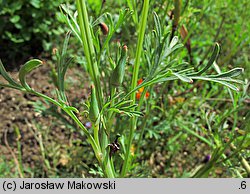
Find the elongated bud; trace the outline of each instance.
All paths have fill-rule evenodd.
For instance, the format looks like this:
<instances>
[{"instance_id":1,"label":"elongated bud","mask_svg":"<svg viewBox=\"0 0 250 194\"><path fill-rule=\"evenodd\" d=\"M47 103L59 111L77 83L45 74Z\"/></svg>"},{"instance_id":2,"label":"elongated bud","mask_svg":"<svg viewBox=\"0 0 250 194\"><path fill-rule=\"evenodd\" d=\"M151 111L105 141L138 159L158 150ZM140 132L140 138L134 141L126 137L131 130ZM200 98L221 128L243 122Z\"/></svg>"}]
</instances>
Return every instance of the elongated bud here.
<instances>
[{"instance_id":1,"label":"elongated bud","mask_svg":"<svg viewBox=\"0 0 250 194\"><path fill-rule=\"evenodd\" d=\"M106 35L108 34L109 30L108 26L104 23L102 21L99 25L103 34Z\"/></svg>"},{"instance_id":2,"label":"elongated bud","mask_svg":"<svg viewBox=\"0 0 250 194\"><path fill-rule=\"evenodd\" d=\"M119 60L118 64L113 71L110 78L110 84L113 86L117 87L121 85L122 84L125 72L125 68L127 57L127 53L128 49L126 45L124 45L122 49L121 56Z\"/></svg>"},{"instance_id":3,"label":"elongated bud","mask_svg":"<svg viewBox=\"0 0 250 194\"><path fill-rule=\"evenodd\" d=\"M95 123L97 120L99 115L99 111L98 104L96 97L95 87L92 84L91 89L91 98L90 107L89 114L89 118L92 123Z\"/></svg>"}]
</instances>

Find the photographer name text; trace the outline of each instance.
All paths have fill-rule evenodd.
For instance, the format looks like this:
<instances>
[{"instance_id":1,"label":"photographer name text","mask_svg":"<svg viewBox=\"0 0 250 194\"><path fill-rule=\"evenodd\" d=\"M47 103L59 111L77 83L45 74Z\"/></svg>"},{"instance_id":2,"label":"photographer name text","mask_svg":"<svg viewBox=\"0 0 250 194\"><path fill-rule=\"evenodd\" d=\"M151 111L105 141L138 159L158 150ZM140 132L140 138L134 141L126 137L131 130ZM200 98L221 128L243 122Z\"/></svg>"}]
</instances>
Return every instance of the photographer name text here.
<instances>
[{"instance_id":1,"label":"photographer name text","mask_svg":"<svg viewBox=\"0 0 250 194\"><path fill-rule=\"evenodd\" d=\"M77 181L57 182L52 182L48 181L42 182L29 182L25 181L19 182L12 181L14 182L8 182L4 181L3 186L4 191L11 190L15 191L16 189L19 190L61 190L65 189L72 190L115 190L116 186L115 181L93 182Z\"/></svg>"}]
</instances>

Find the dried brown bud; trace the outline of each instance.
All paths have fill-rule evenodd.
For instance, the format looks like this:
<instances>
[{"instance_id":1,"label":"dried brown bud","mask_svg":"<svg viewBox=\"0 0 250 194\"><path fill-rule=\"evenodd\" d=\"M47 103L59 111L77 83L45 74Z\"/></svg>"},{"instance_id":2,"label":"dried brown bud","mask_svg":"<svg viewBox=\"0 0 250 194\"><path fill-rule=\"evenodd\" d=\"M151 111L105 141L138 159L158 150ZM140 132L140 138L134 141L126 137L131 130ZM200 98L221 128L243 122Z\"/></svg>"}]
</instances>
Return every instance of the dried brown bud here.
<instances>
[{"instance_id":1,"label":"dried brown bud","mask_svg":"<svg viewBox=\"0 0 250 194\"><path fill-rule=\"evenodd\" d=\"M102 21L99 25L103 34L106 35L108 34L109 30L108 26L104 23Z\"/></svg>"}]
</instances>

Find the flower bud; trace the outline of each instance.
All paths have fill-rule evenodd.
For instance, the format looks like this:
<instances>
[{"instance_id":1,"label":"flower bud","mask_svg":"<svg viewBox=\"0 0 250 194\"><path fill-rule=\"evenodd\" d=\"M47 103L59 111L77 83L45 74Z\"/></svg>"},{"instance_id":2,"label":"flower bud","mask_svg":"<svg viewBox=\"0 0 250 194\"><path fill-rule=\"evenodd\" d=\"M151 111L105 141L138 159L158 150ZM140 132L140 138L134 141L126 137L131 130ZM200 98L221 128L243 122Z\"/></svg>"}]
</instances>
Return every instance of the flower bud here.
<instances>
[{"instance_id":1,"label":"flower bud","mask_svg":"<svg viewBox=\"0 0 250 194\"><path fill-rule=\"evenodd\" d=\"M118 64L113 71L110 78L110 84L115 87L117 87L121 85L122 84L125 72L125 68L127 57L127 53L128 49L126 45L124 45L122 49L121 56L119 60Z\"/></svg>"},{"instance_id":2,"label":"flower bud","mask_svg":"<svg viewBox=\"0 0 250 194\"><path fill-rule=\"evenodd\" d=\"M108 26L104 23L102 21L99 25L103 34L106 35L108 34L109 30Z\"/></svg>"}]
</instances>

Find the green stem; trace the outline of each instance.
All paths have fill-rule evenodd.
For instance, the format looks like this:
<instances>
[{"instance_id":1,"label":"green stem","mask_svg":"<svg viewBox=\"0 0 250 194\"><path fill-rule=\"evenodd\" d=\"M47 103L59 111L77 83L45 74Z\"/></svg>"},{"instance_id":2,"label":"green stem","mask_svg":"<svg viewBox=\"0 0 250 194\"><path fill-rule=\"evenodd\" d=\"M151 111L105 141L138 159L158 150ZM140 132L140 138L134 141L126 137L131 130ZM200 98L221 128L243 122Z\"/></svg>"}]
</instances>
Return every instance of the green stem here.
<instances>
[{"instance_id":1,"label":"green stem","mask_svg":"<svg viewBox=\"0 0 250 194\"><path fill-rule=\"evenodd\" d=\"M33 91L29 91L32 93L52 103L57 106L61 107L74 121L83 131L92 147L94 151L96 157L100 165L103 166L103 155L101 151L101 150L99 143L99 139L97 143L95 140L85 127L77 117L74 113L74 112L64 109L60 103L53 99L45 95L38 92ZM109 164L107 164L107 166L103 168L108 177L113 178L114 176L114 174L111 168L111 165Z\"/></svg>"},{"instance_id":2,"label":"green stem","mask_svg":"<svg viewBox=\"0 0 250 194\"><path fill-rule=\"evenodd\" d=\"M88 70L90 74L91 78L94 83L95 87L97 91L97 96L99 108L101 108L103 100L102 93L101 89L100 76L99 70L97 65L95 52L93 43L92 38L89 21L88 19L88 15L86 7L85 0L76 0L79 20L79 24L84 51L85 57L86 57Z\"/></svg>"},{"instance_id":3,"label":"green stem","mask_svg":"<svg viewBox=\"0 0 250 194\"><path fill-rule=\"evenodd\" d=\"M108 144L108 137L105 132L104 134L103 132L102 137L102 152L105 157L103 164L105 171L110 173L111 176L108 176L114 178L116 173L115 173L113 161L109 159L109 154L106 148L107 148ZM112 112L109 112L107 118L107 131L108 135L110 135L111 127L112 129L113 120L113 116ZM111 99L111 105L109 106L112 106L113 102L113 100L112 100L115 93L115 89L111 89L111 95L110 93Z\"/></svg>"},{"instance_id":4,"label":"green stem","mask_svg":"<svg viewBox=\"0 0 250 194\"><path fill-rule=\"evenodd\" d=\"M94 150L96 157L100 164L102 164L102 154L100 149L94 139L89 132L87 133L85 133L88 139L88 140L92 146L92 147ZM69 111L67 112L69 116L73 119L82 130L86 130L86 128L84 126L72 111Z\"/></svg>"},{"instance_id":5,"label":"green stem","mask_svg":"<svg viewBox=\"0 0 250 194\"><path fill-rule=\"evenodd\" d=\"M113 178L115 177L114 173L112 169L112 165L111 165L109 160L107 164L108 165L103 165L104 157L104 155L102 153L100 148L97 144L92 136L88 133L89 134L86 134L90 143L91 144L93 149L95 153L95 155L106 176L109 178ZM80 128L85 128L84 126L74 114L71 110L71 114L69 114L73 120L77 123ZM99 140L98 141L99 143Z\"/></svg>"},{"instance_id":6,"label":"green stem","mask_svg":"<svg viewBox=\"0 0 250 194\"><path fill-rule=\"evenodd\" d=\"M85 57L86 57L88 70L90 74L91 78L94 83L96 90L96 95L98 103L99 109L103 108L102 107L103 99L103 94L101 88L100 75L98 65L96 59L96 54L94 48L90 26L86 6L85 0L76 0L79 20L79 24L84 51ZM101 150L98 135L98 131L100 130L95 130L94 138L91 136L87 137L91 140L90 143L91 143L94 150L98 149L98 153L96 153L96 156L99 160L100 164L108 177L114 177L114 174L111 168L110 162L107 163L107 165L103 166L103 162L100 160L99 156L101 152ZM107 137L103 132L102 139L102 150L105 150L105 148L107 144ZM105 151L101 154L104 156Z\"/></svg>"},{"instance_id":7,"label":"green stem","mask_svg":"<svg viewBox=\"0 0 250 194\"><path fill-rule=\"evenodd\" d=\"M140 131L140 134L136 149L135 156L138 156L141 145L142 138L144 134L146 125L147 124L147 120L149 111L148 112L149 108L148 107L147 112L143 120L142 127Z\"/></svg>"},{"instance_id":8,"label":"green stem","mask_svg":"<svg viewBox=\"0 0 250 194\"><path fill-rule=\"evenodd\" d=\"M19 87L9 84L0 83L0 87L6 87L19 90L21 91L25 91L25 90L23 87Z\"/></svg>"},{"instance_id":9,"label":"green stem","mask_svg":"<svg viewBox=\"0 0 250 194\"><path fill-rule=\"evenodd\" d=\"M99 131L99 124L97 125L95 125L93 126L94 130L93 128L94 134L94 139L99 149L101 150L99 139L99 133L98 135Z\"/></svg>"},{"instance_id":10,"label":"green stem","mask_svg":"<svg viewBox=\"0 0 250 194\"><path fill-rule=\"evenodd\" d=\"M147 21L148 12L149 8L149 0L144 0L142 13L140 25L138 33L138 39L136 53L134 68L133 73L132 81L131 86L131 90L132 90L136 87L137 83L139 70L140 64L141 55L143 46L143 43L145 32ZM125 156L124 165L123 163L121 175L122 177L126 176L127 171L130 164L130 156L131 158L130 147L131 147L134 134L134 132L136 128L137 119L133 117L132 116L130 123L130 128L129 137L126 149ZM135 98L136 93L132 93L131 96L132 104L134 104L136 99Z\"/></svg>"}]
</instances>

